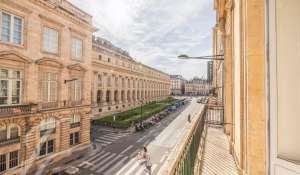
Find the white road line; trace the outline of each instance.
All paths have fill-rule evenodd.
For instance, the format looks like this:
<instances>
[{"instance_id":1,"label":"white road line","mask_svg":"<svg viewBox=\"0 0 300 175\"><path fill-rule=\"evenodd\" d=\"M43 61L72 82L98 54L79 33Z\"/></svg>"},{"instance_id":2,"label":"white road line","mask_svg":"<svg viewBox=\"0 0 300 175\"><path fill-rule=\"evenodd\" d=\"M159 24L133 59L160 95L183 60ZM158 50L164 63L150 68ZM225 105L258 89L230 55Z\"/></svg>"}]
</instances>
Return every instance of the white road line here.
<instances>
[{"instance_id":1,"label":"white road line","mask_svg":"<svg viewBox=\"0 0 300 175\"><path fill-rule=\"evenodd\" d=\"M129 134L125 134L121 133L119 134L107 133L109 134L105 134L105 136L117 137L121 137L126 136Z\"/></svg>"},{"instance_id":2,"label":"white road line","mask_svg":"<svg viewBox=\"0 0 300 175\"><path fill-rule=\"evenodd\" d=\"M102 172L102 171L112 164L116 162L114 161L116 161L123 156L119 155L115 157L103 166L95 172L99 173Z\"/></svg>"},{"instance_id":3,"label":"white road line","mask_svg":"<svg viewBox=\"0 0 300 175\"><path fill-rule=\"evenodd\" d=\"M104 153L104 151L100 151L102 152L96 153L96 154L91 156L87 159L82 162L79 166L80 167L84 165L85 164L90 163L88 162L94 159L98 157L96 156L102 155L100 154Z\"/></svg>"},{"instance_id":4,"label":"white road line","mask_svg":"<svg viewBox=\"0 0 300 175\"><path fill-rule=\"evenodd\" d=\"M125 150L124 150L119 154L123 154L133 147L133 145L128 146Z\"/></svg>"},{"instance_id":5,"label":"white road line","mask_svg":"<svg viewBox=\"0 0 300 175\"><path fill-rule=\"evenodd\" d=\"M143 166L141 167L140 168L137 172L133 173L136 175L144 175L145 171L146 171L145 166Z\"/></svg>"},{"instance_id":6,"label":"white road line","mask_svg":"<svg viewBox=\"0 0 300 175\"><path fill-rule=\"evenodd\" d=\"M105 175L111 175L112 174L112 170L113 172L114 170L119 168L128 157L126 156L127 157L123 157L120 161L116 162L118 163L116 164L107 171L103 174Z\"/></svg>"},{"instance_id":7,"label":"white road line","mask_svg":"<svg viewBox=\"0 0 300 175\"><path fill-rule=\"evenodd\" d=\"M95 163L95 166L90 169L92 171L96 170L98 168L102 166L100 165L102 165L108 161L108 160L112 158L117 154L114 153L112 154L99 162Z\"/></svg>"},{"instance_id":8,"label":"white road line","mask_svg":"<svg viewBox=\"0 0 300 175\"><path fill-rule=\"evenodd\" d=\"M109 155L110 153L111 152L106 152L106 153L102 155L99 157L97 157L97 159L90 161L91 165L94 166L95 162L96 162L105 157ZM83 168L87 168L91 166L89 164L88 166L84 166Z\"/></svg>"},{"instance_id":9,"label":"white road line","mask_svg":"<svg viewBox=\"0 0 300 175\"><path fill-rule=\"evenodd\" d=\"M111 142L115 141L116 140L112 138L108 138L100 137L97 139L102 140L103 140Z\"/></svg>"},{"instance_id":10,"label":"white road line","mask_svg":"<svg viewBox=\"0 0 300 175\"><path fill-rule=\"evenodd\" d=\"M166 157L167 156L166 152L162 157L159 162L162 163Z\"/></svg>"},{"instance_id":11,"label":"white road line","mask_svg":"<svg viewBox=\"0 0 300 175\"><path fill-rule=\"evenodd\" d=\"M133 164L134 165L130 167L130 169L123 175L131 175L131 173L141 164L137 161Z\"/></svg>"},{"instance_id":12,"label":"white road line","mask_svg":"<svg viewBox=\"0 0 300 175\"><path fill-rule=\"evenodd\" d=\"M126 168L130 166L135 162L138 160L135 158L133 159L131 159L126 165L121 168L122 169L118 171L116 175L123 175L123 173L122 173Z\"/></svg>"},{"instance_id":13,"label":"white road line","mask_svg":"<svg viewBox=\"0 0 300 175\"><path fill-rule=\"evenodd\" d=\"M153 173L158 165L159 164L153 164L151 168L151 175Z\"/></svg>"},{"instance_id":14,"label":"white road line","mask_svg":"<svg viewBox=\"0 0 300 175\"><path fill-rule=\"evenodd\" d=\"M101 139L96 139L95 141L97 142L109 144L113 142L103 140Z\"/></svg>"},{"instance_id":15,"label":"white road line","mask_svg":"<svg viewBox=\"0 0 300 175\"><path fill-rule=\"evenodd\" d=\"M147 136L146 135L142 137L135 142L140 142L146 138Z\"/></svg>"}]
</instances>

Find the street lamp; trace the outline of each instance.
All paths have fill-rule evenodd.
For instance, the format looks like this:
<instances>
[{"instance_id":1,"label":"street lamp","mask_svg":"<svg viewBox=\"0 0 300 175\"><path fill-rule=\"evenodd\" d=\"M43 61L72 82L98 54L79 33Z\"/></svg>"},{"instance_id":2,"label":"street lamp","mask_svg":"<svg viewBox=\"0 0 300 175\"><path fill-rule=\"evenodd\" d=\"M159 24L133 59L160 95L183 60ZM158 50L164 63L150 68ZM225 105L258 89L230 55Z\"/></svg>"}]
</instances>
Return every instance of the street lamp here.
<instances>
[{"instance_id":1,"label":"street lamp","mask_svg":"<svg viewBox=\"0 0 300 175\"><path fill-rule=\"evenodd\" d=\"M188 55L183 54L176 57L179 59L196 59L211 60L224 60L224 55L212 55L208 56L192 57L188 56Z\"/></svg>"}]
</instances>

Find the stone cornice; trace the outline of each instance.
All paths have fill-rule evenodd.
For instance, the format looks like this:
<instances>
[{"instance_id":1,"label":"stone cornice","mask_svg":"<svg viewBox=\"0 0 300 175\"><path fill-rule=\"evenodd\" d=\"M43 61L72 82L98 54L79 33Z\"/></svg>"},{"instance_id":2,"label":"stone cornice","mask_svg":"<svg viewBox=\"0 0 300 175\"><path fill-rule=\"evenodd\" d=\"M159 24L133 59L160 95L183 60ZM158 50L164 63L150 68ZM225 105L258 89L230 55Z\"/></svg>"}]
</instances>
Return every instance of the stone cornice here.
<instances>
[{"instance_id":1,"label":"stone cornice","mask_svg":"<svg viewBox=\"0 0 300 175\"><path fill-rule=\"evenodd\" d=\"M69 27L69 30L73 33L75 33L83 37L87 37L87 34L84 33L80 31L73 28Z\"/></svg>"},{"instance_id":2,"label":"stone cornice","mask_svg":"<svg viewBox=\"0 0 300 175\"><path fill-rule=\"evenodd\" d=\"M74 64L67 66L68 69L73 70L84 72L85 72L88 70L85 68L80 64L76 63L77 64Z\"/></svg>"},{"instance_id":3,"label":"stone cornice","mask_svg":"<svg viewBox=\"0 0 300 175\"><path fill-rule=\"evenodd\" d=\"M64 27L64 24L62 24L53 19L50 18L42 14L39 14L39 17L44 20L48 22L52 23L60 27Z\"/></svg>"},{"instance_id":4,"label":"stone cornice","mask_svg":"<svg viewBox=\"0 0 300 175\"><path fill-rule=\"evenodd\" d=\"M32 13L32 10L29 9L22 6L14 1L10 0L0 0L0 3L2 3L10 6L23 12L28 14Z\"/></svg>"},{"instance_id":5,"label":"stone cornice","mask_svg":"<svg viewBox=\"0 0 300 175\"><path fill-rule=\"evenodd\" d=\"M40 59L35 61L36 64L41 65L50 66L62 69L63 67L64 69L64 67L63 63L57 60L58 59L44 57Z\"/></svg>"},{"instance_id":6,"label":"stone cornice","mask_svg":"<svg viewBox=\"0 0 300 175\"><path fill-rule=\"evenodd\" d=\"M8 51L0 51L0 59L12 60L18 62L28 63L28 64L33 62L33 60L23 55L16 51L10 50Z\"/></svg>"}]
</instances>

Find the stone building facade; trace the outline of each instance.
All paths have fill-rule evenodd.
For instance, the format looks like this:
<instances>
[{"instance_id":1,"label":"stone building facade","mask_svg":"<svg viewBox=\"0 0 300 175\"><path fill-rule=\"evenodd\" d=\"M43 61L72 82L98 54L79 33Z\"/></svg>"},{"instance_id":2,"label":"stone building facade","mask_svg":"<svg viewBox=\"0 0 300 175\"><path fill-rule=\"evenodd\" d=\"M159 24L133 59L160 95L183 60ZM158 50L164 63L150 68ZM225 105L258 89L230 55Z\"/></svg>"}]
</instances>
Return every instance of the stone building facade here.
<instances>
[{"instance_id":1,"label":"stone building facade","mask_svg":"<svg viewBox=\"0 0 300 175\"><path fill-rule=\"evenodd\" d=\"M196 77L191 80L190 80L185 83L185 94L191 96L204 96L209 95L210 88L211 86L209 82L207 80L198 78L199 77Z\"/></svg>"},{"instance_id":2,"label":"stone building facade","mask_svg":"<svg viewBox=\"0 0 300 175\"><path fill-rule=\"evenodd\" d=\"M181 75L170 75L171 83L171 94L174 95L183 95L184 93L184 85L186 81Z\"/></svg>"},{"instance_id":3,"label":"stone building facade","mask_svg":"<svg viewBox=\"0 0 300 175\"><path fill-rule=\"evenodd\" d=\"M43 164L50 168L54 162L60 160L62 155L65 157L84 148L90 143L90 116L89 118L91 99L91 71L90 67L92 47L92 33L96 30L92 25L92 17L64 0L59 3L41 0L25 0L20 3L16 1L1 0L0 5L1 20L0 61L0 173L4 172L18 174L22 171L30 174Z\"/></svg>"},{"instance_id":4,"label":"stone building facade","mask_svg":"<svg viewBox=\"0 0 300 175\"><path fill-rule=\"evenodd\" d=\"M215 0L215 8L217 15L217 23L214 29L214 54L224 54L224 62L214 62L214 77L216 85L222 86L224 83L224 100L225 130L231 142L231 151L242 174L255 175L261 175L265 174L274 175L295 175L300 174L300 154L299 149L300 145L299 132L299 93L300 85L298 76L300 73L299 48L300 24L299 20L300 14L300 1L296 0L258 1L224 0Z\"/></svg>"},{"instance_id":5,"label":"stone building facade","mask_svg":"<svg viewBox=\"0 0 300 175\"><path fill-rule=\"evenodd\" d=\"M92 60L93 81L92 86L92 92L93 96L92 100L93 108L93 112L96 118L105 116L111 113L115 113L139 106L143 104L161 100L170 96L170 79L169 75L160 71L138 62L133 59L129 54L129 53L113 45L108 41L102 38L94 37L93 41Z\"/></svg>"}]
</instances>

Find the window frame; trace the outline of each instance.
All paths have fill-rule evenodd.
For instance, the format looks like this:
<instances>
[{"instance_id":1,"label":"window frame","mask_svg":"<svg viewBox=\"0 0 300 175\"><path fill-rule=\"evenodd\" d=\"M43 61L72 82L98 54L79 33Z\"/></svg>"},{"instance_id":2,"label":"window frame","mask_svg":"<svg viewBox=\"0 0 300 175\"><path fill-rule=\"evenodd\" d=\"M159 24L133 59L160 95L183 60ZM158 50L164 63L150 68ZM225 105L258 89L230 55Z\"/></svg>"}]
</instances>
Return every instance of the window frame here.
<instances>
[{"instance_id":1,"label":"window frame","mask_svg":"<svg viewBox=\"0 0 300 175\"><path fill-rule=\"evenodd\" d=\"M0 81L7 81L7 103L5 104L0 104L0 106L9 106L18 105L22 104L22 98L23 82L23 71L19 69L15 69L9 68L0 67L0 70L7 70L8 72L7 77L5 78L0 77ZM20 82L19 93L19 103L15 103L15 104L12 103L13 93L13 83L14 81L18 81ZM18 78L14 78L13 76L13 72L15 71L19 71L20 75L20 77Z\"/></svg>"},{"instance_id":2,"label":"window frame","mask_svg":"<svg viewBox=\"0 0 300 175\"><path fill-rule=\"evenodd\" d=\"M24 32L25 18L22 16L2 9L0 9L0 42L7 44L11 44L17 46L24 46ZM6 41L2 40L2 26L3 28L2 21L3 13L10 15L10 19L9 34L9 41ZM21 21L21 25L20 44L14 42L14 31L15 27L14 25L15 17L20 19Z\"/></svg>"},{"instance_id":3,"label":"window frame","mask_svg":"<svg viewBox=\"0 0 300 175\"><path fill-rule=\"evenodd\" d=\"M58 101L59 81L59 74L55 72L50 72L51 71L47 72L42 72L42 75L41 82L42 80L41 84L42 82L41 91L41 99L43 103L54 103ZM56 83L56 93L55 100L52 101L51 98L53 95L54 94L51 94L51 91L52 83ZM45 95L43 91L45 90L43 88L44 84L45 82L47 85L47 100L44 101L44 95ZM56 76L56 80L52 80L51 78L54 74ZM45 80L44 78L44 74L46 74L47 78Z\"/></svg>"},{"instance_id":4,"label":"window frame","mask_svg":"<svg viewBox=\"0 0 300 175\"><path fill-rule=\"evenodd\" d=\"M14 169L20 165L20 150L13 150L15 151L11 151L0 155L0 157L3 156L5 160L1 163L0 161L0 165L4 166L5 168L4 170L0 171L0 173L3 173L7 171L8 170ZM16 165L15 166L11 166L11 154L14 153L17 152L17 159L14 161L16 161Z\"/></svg>"},{"instance_id":5,"label":"window frame","mask_svg":"<svg viewBox=\"0 0 300 175\"><path fill-rule=\"evenodd\" d=\"M70 45L71 53L71 59L74 60L79 61L83 61L84 53L84 42L82 38L74 36L71 36L71 47ZM81 55L77 56L79 55L74 54L74 50L73 51L74 47L73 49L74 40L75 42L76 40L81 42ZM78 52L76 51L75 51L76 54ZM77 47L76 48L77 50Z\"/></svg>"},{"instance_id":6,"label":"window frame","mask_svg":"<svg viewBox=\"0 0 300 175\"><path fill-rule=\"evenodd\" d=\"M39 157L44 157L49 155L55 153L55 141L54 139L50 139L48 140L47 140L43 142L42 141L39 145L39 154L38 152ZM52 147L53 149L50 153L49 150L49 143L51 142L53 143ZM45 149L42 150L45 150L45 153L41 154L42 147L44 146L45 144Z\"/></svg>"},{"instance_id":7,"label":"window frame","mask_svg":"<svg viewBox=\"0 0 300 175\"><path fill-rule=\"evenodd\" d=\"M42 26L41 35L41 46L42 52L49 54L55 55L59 56L57 55L60 55L60 30L58 28L47 26L49 25L44 25ZM56 54L55 52L52 52L44 48L44 44L45 40L44 33L46 28L51 29L49 30L53 30L57 32L57 50Z\"/></svg>"},{"instance_id":8,"label":"window frame","mask_svg":"<svg viewBox=\"0 0 300 175\"><path fill-rule=\"evenodd\" d=\"M80 132L78 131L76 132L70 133L69 138L69 145L72 146L80 144Z\"/></svg>"},{"instance_id":9,"label":"window frame","mask_svg":"<svg viewBox=\"0 0 300 175\"><path fill-rule=\"evenodd\" d=\"M79 123L81 122L81 115L77 113L75 113L71 116L70 120L70 124Z\"/></svg>"}]
</instances>

